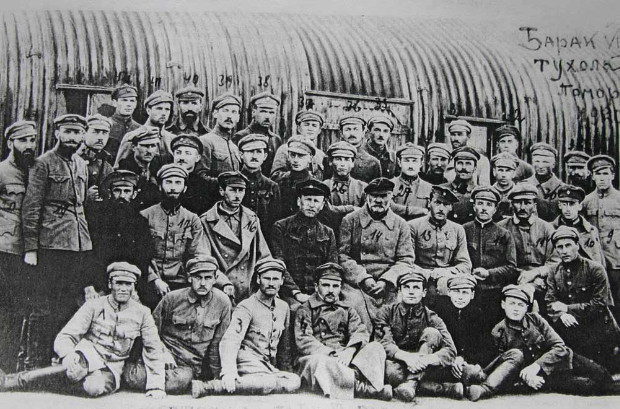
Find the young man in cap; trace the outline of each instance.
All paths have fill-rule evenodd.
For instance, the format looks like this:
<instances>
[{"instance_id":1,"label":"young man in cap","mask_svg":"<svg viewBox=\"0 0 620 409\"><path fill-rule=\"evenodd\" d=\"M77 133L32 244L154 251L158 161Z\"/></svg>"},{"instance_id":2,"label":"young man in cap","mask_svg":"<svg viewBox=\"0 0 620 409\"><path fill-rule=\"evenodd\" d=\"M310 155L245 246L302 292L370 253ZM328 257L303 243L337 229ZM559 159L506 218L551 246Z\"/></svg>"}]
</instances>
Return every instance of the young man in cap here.
<instances>
[{"instance_id":1,"label":"young man in cap","mask_svg":"<svg viewBox=\"0 0 620 409\"><path fill-rule=\"evenodd\" d=\"M538 191L537 209L538 217L548 222L554 220L559 214L557 195L558 190L563 184L561 180L552 172L556 164L557 154L557 150L548 144L540 142L533 145L530 149L533 167L535 171L535 175L523 181L534 185Z\"/></svg>"},{"instance_id":2,"label":"young man in cap","mask_svg":"<svg viewBox=\"0 0 620 409\"><path fill-rule=\"evenodd\" d=\"M179 110L177 119L173 124L165 129L175 135L191 135L197 137L209 133L211 130L202 122L201 117L204 108L203 99L205 95L201 89L193 86L189 86L178 90L175 94L177 105Z\"/></svg>"},{"instance_id":3,"label":"young man in cap","mask_svg":"<svg viewBox=\"0 0 620 409\"><path fill-rule=\"evenodd\" d=\"M339 126L341 134L341 140L347 142L355 147L356 151L356 155L354 165L351 174L352 177L367 183L377 178L382 176L381 169L381 163L378 159L371 155L365 149L360 149L363 145L365 136L366 122L362 117L354 114L350 114L344 116L339 119Z\"/></svg>"},{"instance_id":4,"label":"young man in cap","mask_svg":"<svg viewBox=\"0 0 620 409\"><path fill-rule=\"evenodd\" d=\"M515 186L514 177L519 164L515 155L505 152L496 155L491 158L492 168L493 175L495 179L493 186L500 195L500 199L497 206L495 221L500 221L505 218L513 216L513 211L508 196L510 192Z\"/></svg>"},{"instance_id":5,"label":"young man in cap","mask_svg":"<svg viewBox=\"0 0 620 409\"><path fill-rule=\"evenodd\" d=\"M475 150L468 145L472 130L471 124L462 119L458 119L451 122L448 126L448 138L453 151L466 147ZM476 161L476 166L472 176L473 182L477 185L490 185L490 164L488 159L483 152L477 152L479 157ZM456 168L456 164L454 160L454 155L451 161L448 165L444 174L445 178L450 182L454 181L459 170Z\"/></svg>"},{"instance_id":6,"label":"young man in cap","mask_svg":"<svg viewBox=\"0 0 620 409\"><path fill-rule=\"evenodd\" d=\"M86 118L87 124L87 129L84 135L84 141L76 153L87 163L88 169L88 198L91 200L102 200L100 188L104 179L114 170L110 164L113 160L110 154L104 150L108 140L112 123L111 120L99 114L95 114Z\"/></svg>"},{"instance_id":7,"label":"young man in cap","mask_svg":"<svg viewBox=\"0 0 620 409\"><path fill-rule=\"evenodd\" d=\"M136 146L132 140L147 131L151 132L153 129L157 133L158 139L157 151L156 155L161 158L162 163L170 163L172 158L170 146L171 142L176 136L163 128L168 121L172 112L174 102L171 94L162 90L157 90L147 97L144 104L148 117L147 121L137 129L126 134L121 141L115 163L115 168L118 168L121 160L133 156L134 147Z\"/></svg>"},{"instance_id":8,"label":"young man in cap","mask_svg":"<svg viewBox=\"0 0 620 409\"><path fill-rule=\"evenodd\" d=\"M519 151L522 138L519 129L511 125L502 125L493 132L494 140L496 144L496 152L504 154L508 154L515 158L517 165L515 169L513 180L515 183L531 177L534 175L534 167L519 157Z\"/></svg>"},{"instance_id":9,"label":"young man in cap","mask_svg":"<svg viewBox=\"0 0 620 409\"><path fill-rule=\"evenodd\" d=\"M379 160L381 164L381 176L390 179L394 178L397 173L397 165L395 152L389 148L388 144L393 130L395 126L394 122L389 116L383 115L372 116L368 121L368 128L370 135L366 142L359 148Z\"/></svg>"},{"instance_id":10,"label":"young man in cap","mask_svg":"<svg viewBox=\"0 0 620 409\"><path fill-rule=\"evenodd\" d=\"M262 163L261 170L264 175L270 175L275 155L282 144L282 140L280 136L271 131L276 124L278 110L281 103L279 98L268 92L262 92L251 97L250 104L252 120L248 126L234 135L233 140L238 146L241 139L251 134L266 136L266 157Z\"/></svg>"},{"instance_id":11,"label":"young man in cap","mask_svg":"<svg viewBox=\"0 0 620 409\"><path fill-rule=\"evenodd\" d=\"M330 262L317 267L314 273L315 292L297 311L295 316L294 335L299 357L299 374L303 382L310 388L321 392L329 398L348 399L355 397L364 397L388 400L392 399L392 386L384 385L385 351L379 342L370 342L370 335L356 311L349 305L340 300L344 271L340 265Z\"/></svg>"},{"instance_id":12,"label":"young man in cap","mask_svg":"<svg viewBox=\"0 0 620 409\"><path fill-rule=\"evenodd\" d=\"M595 187L592 181L590 173L587 168L587 163L591 156L581 151L568 151L563 158L563 162L565 167L566 183L575 186L582 188L586 194L591 193Z\"/></svg>"},{"instance_id":13,"label":"young man in cap","mask_svg":"<svg viewBox=\"0 0 620 409\"><path fill-rule=\"evenodd\" d=\"M111 163L114 163L117 156L119 147L122 139L126 134L139 128L140 124L134 120L132 116L137 106L137 89L131 85L123 84L115 89L112 93L111 97L115 110L114 114L110 117L112 123L108 140L105 149L110 155Z\"/></svg>"},{"instance_id":14,"label":"young man in cap","mask_svg":"<svg viewBox=\"0 0 620 409\"><path fill-rule=\"evenodd\" d=\"M569 347L578 353L598 363L617 370L620 362L613 352L614 348L620 346L620 330L609 308L613 305L606 273L602 265L580 255L580 234L574 227L561 226L552 234L552 240L561 261L547 276L547 289L545 300L551 324Z\"/></svg>"},{"instance_id":15,"label":"young man in cap","mask_svg":"<svg viewBox=\"0 0 620 409\"><path fill-rule=\"evenodd\" d=\"M271 256L270 252L260 226L260 221L254 212L241 204L246 191L248 182L247 178L239 172L222 172L218 177L219 191L222 199L200 217L206 235L208 248L211 255L216 258L221 270L230 281L234 289L235 300L239 302L249 297L252 289L252 274L258 261Z\"/></svg>"},{"instance_id":16,"label":"young man in cap","mask_svg":"<svg viewBox=\"0 0 620 409\"><path fill-rule=\"evenodd\" d=\"M605 266L605 257L601 246L598 229L588 222L580 213L583 208L582 203L585 198L585 193L582 188L570 185L563 185L558 191L558 196L559 206L561 214L550 224L556 229L561 226L575 227L579 233L580 255L588 258L604 266Z\"/></svg>"},{"instance_id":17,"label":"young man in cap","mask_svg":"<svg viewBox=\"0 0 620 409\"><path fill-rule=\"evenodd\" d=\"M415 263L427 276L429 291L427 299L427 304L432 306L437 293L447 295L447 279L458 274L471 274L471 262L468 254L465 231L462 226L449 220L448 217L453 205L459 200L449 188L441 186L434 186L431 195L428 215L408 222L408 226L415 253Z\"/></svg>"},{"instance_id":18,"label":"young man in cap","mask_svg":"<svg viewBox=\"0 0 620 409\"><path fill-rule=\"evenodd\" d=\"M241 172L248 180L248 185L242 203L245 206L256 213L260 221L262 231L266 239L271 242L271 233L274 223L281 218L280 213L281 196L278 184L267 177L262 173L263 165L268 155L268 150L270 142L267 137L260 134L250 134L241 138L237 143L240 150L243 164Z\"/></svg>"},{"instance_id":19,"label":"young man in cap","mask_svg":"<svg viewBox=\"0 0 620 409\"><path fill-rule=\"evenodd\" d=\"M471 200L471 193L478 185L474 178L477 165L481 157L479 153L468 146L463 146L452 151L451 158L454 165L455 175L451 183L444 185L450 189L457 197L459 201L453 205L452 211L449 213L448 218L456 223L463 224L473 220L474 214Z\"/></svg>"},{"instance_id":20,"label":"young man in cap","mask_svg":"<svg viewBox=\"0 0 620 409\"><path fill-rule=\"evenodd\" d=\"M238 305L233 312L230 324L219 345L222 370L220 379L207 382L192 381L192 396L196 398L207 395L218 394L251 394L292 393L300 388L300 377L288 371L291 366L289 351L290 344L289 327L289 306L277 297L282 282L283 274L286 268L282 262L269 257L261 260L256 264L253 276L258 287L258 291Z\"/></svg>"},{"instance_id":21,"label":"young man in cap","mask_svg":"<svg viewBox=\"0 0 620 409\"><path fill-rule=\"evenodd\" d=\"M448 165L450 158L451 149L449 145L442 143L430 143L427 147L427 165L426 172L419 175L424 180L433 185L440 185L448 183L448 181L444 175Z\"/></svg>"},{"instance_id":22,"label":"young man in cap","mask_svg":"<svg viewBox=\"0 0 620 409\"><path fill-rule=\"evenodd\" d=\"M296 213L298 209L296 199L296 185L312 178L311 166L313 158L317 151L316 146L306 138L299 136L292 136L281 149L286 146L286 150L289 157L289 162L290 170L279 173L279 178L273 180L278 183L281 195L281 204L280 209L281 213L281 217L287 217Z\"/></svg>"},{"instance_id":23,"label":"young man in cap","mask_svg":"<svg viewBox=\"0 0 620 409\"><path fill-rule=\"evenodd\" d=\"M472 275L479 280L478 300L480 305L484 306L487 312L485 321L489 329L502 318L502 312L500 308L501 290L505 285L516 283L518 278L515 243L511 234L505 229L497 226L493 219L501 195L491 186L479 186L473 190L471 198L476 219L463 225L465 232L469 257L472 263Z\"/></svg>"},{"instance_id":24,"label":"young man in cap","mask_svg":"<svg viewBox=\"0 0 620 409\"><path fill-rule=\"evenodd\" d=\"M48 299L50 303L50 317L46 322L49 327L46 340L39 343L50 349L53 335L57 333L77 309L76 298L81 298L83 294L86 259L92 249L92 244L84 210L87 192L88 172L86 163L79 156L74 155L82 142L86 126L86 119L73 113L55 118L56 146L36 159L34 165L30 171L28 184L22 205L22 226L24 245L24 262L29 265L36 266L40 276L39 288L45 292L34 296L38 300ZM41 355L39 364L47 365L47 357Z\"/></svg>"},{"instance_id":25,"label":"young man in cap","mask_svg":"<svg viewBox=\"0 0 620 409\"><path fill-rule=\"evenodd\" d=\"M445 383L441 384L434 382L452 363L456 355L456 350L452 338L443 321L436 313L425 306L424 301L427 292L425 275L415 269L409 269L409 271L400 276L397 282L397 287L401 300L396 304L386 305L380 309L376 317L374 333L385 349L387 356L385 372L386 382L393 386L395 397L406 402L413 402L418 391L434 396L445 396L460 400L463 396L463 385L459 383Z\"/></svg>"},{"instance_id":26,"label":"young man in cap","mask_svg":"<svg viewBox=\"0 0 620 409\"><path fill-rule=\"evenodd\" d=\"M229 298L221 291L213 287L219 273L217 262L213 257L205 256L188 260L186 265L189 287L169 292L162 299L153 312L154 321L164 346L163 359L165 363L166 392L172 394L184 393L189 389L192 379L206 380L219 378L221 367L219 349L220 342L230 323L232 308ZM124 374L128 385L133 389L144 389L147 375L144 362L128 364Z\"/></svg>"},{"instance_id":27,"label":"young man in cap","mask_svg":"<svg viewBox=\"0 0 620 409\"><path fill-rule=\"evenodd\" d=\"M424 148L408 142L397 149L396 154L400 171L400 176L391 180L395 184L392 209L395 213L407 220L409 220L426 215L428 212L428 206L432 189L432 185L419 177L424 161L425 152Z\"/></svg>"},{"instance_id":28,"label":"young man in cap","mask_svg":"<svg viewBox=\"0 0 620 409\"><path fill-rule=\"evenodd\" d=\"M304 139L315 147L315 153L313 154L309 168L313 178L320 180L324 180L324 165L326 160L326 156L324 152L318 148L318 139L325 121L322 115L318 112L306 110L303 110L298 112L295 118L295 122L297 126L297 134L295 135ZM291 170L291 157L288 152L289 145L284 143L276 152L273 163L270 177L274 180L279 180L285 172Z\"/></svg>"}]
</instances>

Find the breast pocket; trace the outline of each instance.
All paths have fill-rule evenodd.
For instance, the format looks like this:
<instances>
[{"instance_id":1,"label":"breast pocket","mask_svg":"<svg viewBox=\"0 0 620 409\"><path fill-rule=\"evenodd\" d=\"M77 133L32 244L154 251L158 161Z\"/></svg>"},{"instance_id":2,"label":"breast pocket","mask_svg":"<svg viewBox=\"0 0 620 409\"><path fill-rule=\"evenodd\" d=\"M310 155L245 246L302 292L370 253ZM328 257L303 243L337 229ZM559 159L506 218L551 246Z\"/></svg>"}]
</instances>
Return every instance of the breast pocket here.
<instances>
[{"instance_id":1,"label":"breast pocket","mask_svg":"<svg viewBox=\"0 0 620 409\"><path fill-rule=\"evenodd\" d=\"M181 258L185 253L186 247L188 243L193 237L190 231L186 231L181 233L177 233L172 236L173 238L172 249L173 247L173 258Z\"/></svg>"},{"instance_id":2,"label":"breast pocket","mask_svg":"<svg viewBox=\"0 0 620 409\"><path fill-rule=\"evenodd\" d=\"M212 158L212 167L211 172L215 172L222 171L230 168L227 165L230 159L228 153L216 151L214 151Z\"/></svg>"},{"instance_id":3,"label":"breast pocket","mask_svg":"<svg viewBox=\"0 0 620 409\"><path fill-rule=\"evenodd\" d=\"M117 331L115 337L114 336L115 348L120 356L128 355L132 347L135 340L141 333L136 329L127 329L117 328Z\"/></svg>"},{"instance_id":4,"label":"breast pocket","mask_svg":"<svg viewBox=\"0 0 620 409\"><path fill-rule=\"evenodd\" d=\"M47 198L52 200L56 200L67 201L67 199L74 196L74 194L70 194L69 190L70 180L70 176L65 174L50 174L48 177L48 193Z\"/></svg>"},{"instance_id":5,"label":"breast pocket","mask_svg":"<svg viewBox=\"0 0 620 409\"><path fill-rule=\"evenodd\" d=\"M177 316L172 316L172 323L174 330L175 336L184 341L191 341L191 324L188 319L183 317Z\"/></svg>"},{"instance_id":6,"label":"breast pocket","mask_svg":"<svg viewBox=\"0 0 620 409\"><path fill-rule=\"evenodd\" d=\"M200 341L203 342L209 341L213 339L218 323L219 325L219 320L215 319L215 320L211 319L213 320L205 320L203 323L201 331L201 337Z\"/></svg>"},{"instance_id":7,"label":"breast pocket","mask_svg":"<svg viewBox=\"0 0 620 409\"><path fill-rule=\"evenodd\" d=\"M265 350L268 348L269 344L268 334L261 328L252 324L248 329L248 335L252 342L261 350Z\"/></svg>"},{"instance_id":8,"label":"breast pocket","mask_svg":"<svg viewBox=\"0 0 620 409\"><path fill-rule=\"evenodd\" d=\"M167 245L166 246L165 234L164 232L153 228L150 228L150 234L153 240L153 242L154 246L155 244L156 254L160 255L164 255L165 254Z\"/></svg>"}]
</instances>

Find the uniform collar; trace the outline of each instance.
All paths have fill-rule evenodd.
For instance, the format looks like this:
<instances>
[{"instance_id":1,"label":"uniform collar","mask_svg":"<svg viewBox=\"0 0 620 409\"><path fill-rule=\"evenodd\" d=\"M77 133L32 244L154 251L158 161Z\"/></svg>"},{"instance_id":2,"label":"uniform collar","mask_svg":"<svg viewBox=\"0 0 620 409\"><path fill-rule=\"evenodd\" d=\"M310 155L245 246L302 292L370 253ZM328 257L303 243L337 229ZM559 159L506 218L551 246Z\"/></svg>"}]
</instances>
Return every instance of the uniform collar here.
<instances>
[{"instance_id":1,"label":"uniform collar","mask_svg":"<svg viewBox=\"0 0 620 409\"><path fill-rule=\"evenodd\" d=\"M533 225L536 219L536 215L532 214L528 219L527 222L530 226ZM513 215L512 218L513 223L516 225L521 225L521 220L515 215Z\"/></svg>"},{"instance_id":2,"label":"uniform collar","mask_svg":"<svg viewBox=\"0 0 620 409\"><path fill-rule=\"evenodd\" d=\"M399 181L404 184L410 186L414 184L419 183L420 178L419 175L414 178L406 176L402 174L399 177Z\"/></svg>"},{"instance_id":3,"label":"uniform collar","mask_svg":"<svg viewBox=\"0 0 620 409\"><path fill-rule=\"evenodd\" d=\"M254 171L249 170L244 164L241 171L242 175L243 173L248 179L253 180L257 180L261 179L262 173L260 167L258 170Z\"/></svg>"},{"instance_id":4,"label":"uniform collar","mask_svg":"<svg viewBox=\"0 0 620 409\"><path fill-rule=\"evenodd\" d=\"M179 130L184 131L189 128L190 129L196 132L199 132L200 128L200 121L199 117L196 118L193 123L189 124L187 124L179 117L177 121L177 126Z\"/></svg>"},{"instance_id":5,"label":"uniform collar","mask_svg":"<svg viewBox=\"0 0 620 409\"><path fill-rule=\"evenodd\" d=\"M402 302L401 301L397 307L398 312L402 316L407 316L409 315L417 318L422 316L425 310L423 302L415 305L409 306Z\"/></svg>"},{"instance_id":6,"label":"uniform collar","mask_svg":"<svg viewBox=\"0 0 620 409\"><path fill-rule=\"evenodd\" d=\"M328 303L321 299L317 293L315 292L309 299L308 301L310 306L310 308L315 309L323 306L344 307L345 307L345 303L344 305L341 300L339 300L334 303Z\"/></svg>"},{"instance_id":7,"label":"uniform collar","mask_svg":"<svg viewBox=\"0 0 620 409\"><path fill-rule=\"evenodd\" d=\"M127 124L131 123L132 119L132 116L130 115L122 115L115 111L113 115L112 114L112 119L113 119L118 122L122 123Z\"/></svg>"},{"instance_id":8,"label":"uniform collar","mask_svg":"<svg viewBox=\"0 0 620 409\"><path fill-rule=\"evenodd\" d=\"M368 209L368 205L364 205L360 212L360 223L362 228L366 228L374 220L370 214ZM396 219L394 214L390 208L387 213L380 221L390 230L394 230Z\"/></svg>"},{"instance_id":9,"label":"uniform collar","mask_svg":"<svg viewBox=\"0 0 620 409\"><path fill-rule=\"evenodd\" d=\"M462 181L458 180L460 179L455 179L451 184L451 186L456 192L464 194L469 193L471 193L476 186L476 185L473 178L466 182Z\"/></svg>"},{"instance_id":10,"label":"uniform collar","mask_svg":"<svg viewBox=\"0 0 620 409\"><path fill-rule=\"evenodd\" d=\"M276 301L275 298L274 298L270 300L265 297L259 289L253 296L257 299L256 300L269 309L274 309L276 305Z\"/></svg>"},{"instance_id":11,"label":"uniform collar","mask_svg":"<svg viewBox=\"0 0 620 409\"><path fill-rule=\"evenodd\" d=\"M515 185L514 182L506 188L502 188L497 182L493 184L493 187L501 193L507 193L514 188Z\"/></svg>"},{"instance_id":12,"label":"uniform collar","mask_svg":"<svg viewBox=\"0 0 620 409\"><path fill-rule=\"evenodd\" d=\"M115 298L112 296L114 295L110 294L107 296L107 300L110 306L116 311L121 311L127 309L129 305L129 302L131 302L131 298L128 302L121 305L113 299Z\"/></svg>"},{"instance_id":13,"label":"uniform collar","mask_svg":"<svg viewBox=\"0 0 620 409\"><path fill-rule=\"evenodd\" d=\"M206 297L201 297L190 287L188 290L187 295L187 299L189 303L194 304L200 301L201 306L203 306L203 307L211 301L213 297L213 290L210 291Z\"/></svg>"},{"instance_id":14,"label":"uniform collar","mask_svg":"<svg viewBox=\"0 0 620 409\"><path fill-rule=\"evenodd\" d=\"M477 218L473 219L475 220L476 225L480 227L482 229L489 226L493 224L493 220L491 219L488 221L484 223L480 222Z\"/></svg>"},{"instance_id":15,"label":"uniform collar","mask_svg":"<svg viewBox=\"0 0 620 409\"><path fill-rule=\"evenodd\" d=\"M311 218L306 217L301 211L298 211L294 216L294 221L299 225L305 227L313 226L317 224L318 222L317 217Z\"/></svg>"},{"instance_id":16,"label":"uniform collar","mask_svg":"<svg viewBox=\"0 0 620 409\"><path fill-rule=\"evenodd\" d=\"M270 127L265 127L259 124L254 120L252 120L250 124L248 126L249 130L253 133L259 133L268 136L270 136Z\"/></svg>"}]
</instances>

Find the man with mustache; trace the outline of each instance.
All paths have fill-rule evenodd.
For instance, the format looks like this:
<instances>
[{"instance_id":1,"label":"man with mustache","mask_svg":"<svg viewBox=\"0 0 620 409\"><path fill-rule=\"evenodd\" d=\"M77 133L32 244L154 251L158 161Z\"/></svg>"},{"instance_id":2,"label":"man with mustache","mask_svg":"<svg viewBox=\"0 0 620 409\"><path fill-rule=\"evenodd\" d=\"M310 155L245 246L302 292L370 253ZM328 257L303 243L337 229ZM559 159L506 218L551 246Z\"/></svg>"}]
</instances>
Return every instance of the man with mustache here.
<instances>
[{"instance_id":1,"label":"man with mustache","mask_svg":"<svg viewBox=\"0 0 620 409\"><path fill-rule=\"evenodd\" d=\"M425 151L423 147L418 146L409 142L399 147L396 151L396 155L401 172L399 177L392 178L392 182L395 184L392 209L395 213L402 217L406 220L410 220L428 214L428 206L432 189L432 185L419 177L420 171L424 162Z\"/></svg>"},{"instance_id":2,"label":"man with mustache","mask_svg":"<svg viewBox=\"0 0 620 409\"><path fill-rule=\"evenodd\" d=\"M427 167L426 172L420 174L420 177L424 180L433 185L438 185L447 184L448 180L444 176L447 167L450 159L451 148L447 144L434 142L436 143L430 143L427 147Z\"/></svg>"},{"instance_id":3,"label":"man with mustache","mask_svg":"<svg viewBox=\"0 0 620 409\"><path fill-rule=\"evenodd\" d=\"M122 84L113 91L111 95L112 102L115 108L115 112L110 118L112 125L110 131L109 138L105 147L106 152L110 154L110 164L115 163L121 141L124 135L139 128L140 124L135 121L132 116L137 106L137 100L138 94L136 88L128 84Z\"/></svg>"},{"instance_id":4,"label":"man with mustache","mask_svg":"<svg viewBox=\"0 0 620 409\"><path fill-rule=\"evenodd\" d=\"M474 219L474 211L470 200L472 191L478 186L474 178L475 172L479 161L481 157L479 153L470 147L464 146L451 151L451 159L454 164L455 176L451 183L444 185L450 189L457 197L459 201L453 205L452 210L448 216L450 220L460 224L466 223Z\"/></svg>"},{"instance_id":5,"label":"man with mustache","mask_svg":"<svg viewBox=\"0 0 620 409\"><path fill-rule=\"evenodd\" d=\"M275 179L280 189L281 197L281 217L287 217L295 214L298 210L297 195L296 186L300 183L310 180L313 176L311 170L312 161L317 151L316 146L309 140L301 136L292 136L281 149L286 146L286 151L289 157L289 162L290 170L281 172L279 179Z\"/></svg>"},{"instance_id":6,"label":"man with mustache","mask_svg":"<svg viewBox=\"0 0 620 409\"><path fill-rule=\"evenodd\" d=\"M495 181L493 187L500 195L500 199L497 206L497 211L493 220L498 222L507 217L511 217L514 211L511 206L508 196L511 190L514 188L515 184L514 180L515 172L518 166L517 157L507 152L503 152L496 155L491 158L493 177L494 175Z\"/></svg>"},{"instance_id":7,"label":"man with mustache","mask_svg":"<svg viewBox=\"0 0 620 409\"><path fill-rule=\"evenodd\" d=\"M530 149L533 167L535 171L535 175L523 181L535 185L538 191L537 200L537 213L540 218L548 222L553 221L559 214L559 210L557 196L558 189L565 184L552 172L556 164L557 150L548 144L540 142L534 144Z\"/></svg>"},{"instance_id":8,"label":"man with mustache","mask_svg":"<svg viewBox=\"0 0 620 409\"><path fill-rule=\"evenodd\" d=\"M113 170L110 162L113 160L110 154L104 150L108 140L112 123L111 120L99 114L95 114L86 118L87 124L87 129L84 137L84 141L76 153L85 160L88 166L88 196L89 200L101 200L100 187L103 181Z\"/></svg>"},{"instance_id":9,"label":"man with mustache","mask_svg":"<svg viewBox=\"0 0 620 409\"><path fill-rule=\"evenodd\" d=\"M294 327L294 335L299 355L299 367L298 372L303 381L314 390L322 392L324 396L337 399L350 399L355 396L385 400L392 400L392 387L384 384L385 351L379 342L370 342L370 335L356 311L340 299L344 270L340 265L330 262L317 267L314 273L315 293L296 311Z\"/></svg>"},{"instance_id":10,"label":"man with mustache","mask_svg":"<svg viewBox=\"0 0 620 409\"><path fill-rule=\"evenodd\" d=\"M534 167L519 157L519 150L522 139L521 133L515 126L509 125L503 125L498 128L493 133L496 146L496 152L504 154L508 154L514 157L517 163L514 174L513 179L515 183L531 177L534 175Z\"/></svg>"},{"instance_id":11,"label":"man with mustache","mask_svg":"<svg viewBox=\"0 0 620 409\"><path fill-rule=\"evenodd\" d=\"M197 380L192 381L192 397L197 398L207 395L231 394L262 395L274 393L292 393L298 390L301 382L299 376L289 371L292 367L290 352L290 335L289 327L290 317L288 304L277 297L286 267L282 261L267 257L257 262L253 271L247 277L256 277L255 282L259 290L240 303L233 312L230 324L219 345L222 369L220 379L204 382Z\"/></svg>"},{"instance_id":12,"label":"man with mustache","mask_svg":"<svg viewBox=\"0 0 620 409\"><path fill-rule=\"evenodd\" d=\"M68 114L58 117L54 120L56 145L53 149L38 157L29 173L28 185L22 205L22 225L24 245L24 261L27 265L36 266L37 287L42 292L34 296L36 300L50 300L50 316L45 320L49 331L42 335L41 354L35 361L40 365L48 365L51 348L52 338L68 320L77 308L76 299L82 298L85 284L87 260L92 249L92 244L84 209L87 194L88 176L87 164L75 154L83 140L87 120L80 115Z\"/></svg>"},{"instance_id":13,"label":"man with mustache","mask_svg":"<svg viewBox=\"0 0 620 409\"><path fill-rule=\"evenodd\" d=\"M483 152L479 152L468 146L472 130L472 126L466 121L462 119L458 119L451 122L448 126L449 141L453 151L466 147L476 152L479 156L476 167L472 176L473 182L477 185L490 185L490 164L488 159ZM446 169L444 175L448 182L453 182L459 170L456 169L456 163L453 156Z\"/></svg>"},{"instance_id":14,"label":"man with mustache","mask_svg":"<svg viewBox=\"0 0 620 409\"><path fill-rule=\"evenodd\" d=\"M396 176L396 170L397 166L395 152L389 148L390 137L395 126L394 121L389 116L383 115L372 116L368 121L368 127L370 135L365 144L359 148L379 160L381 167L381 176L390 179Z\"/></svg>"},{"instance_id":15,"label":"man with mustache","mask_svg":"<svg viewBox=\"0 0 620 409\"><path fill-rule=\"evenodd\" d=\"M234 296L237 303L249 297L253 289L252 276L255 267L260 260L272 256L262 232L259 219L253 211L242 205L243 198L247 189L248 179L242 174L236 171L222 172L218 177L220 197L224 198L202 215L200 219L206 233L208 250L212 256L216 258L221 270L232 284L231 289L226 289L228 295Z\"/></svg>"},{"instance_id":16,"label":"man with mustache","mask_svg":"<svg viewBox=\"0 0 620 409\"><path fill-rule=\"evenodd\" d=\"M175 94L179 111L177 120L165 130L177 136L182 134L187 135L198 136L203 135L211 131L208 127L204 125L201 119L203 108L203 99L205 95L203 91L193 86L189 86L178 90Z\"/></svg>"},{"instance_id":17,"label":"man with mustache","mask_svg":"<svg viewBox=\"0 0 620 409\"><path fill-rule=\"evenodd\" d=\"M275 155L278 150L282 145L282 138L271 130L276 126L278 108L281 103L279 98L268 92L263 92L250 97L250 104L252 116L252 120L248 126L234 135L233 140L240 148L239 143L243 138L251 134L266 136L267 145L266 152L266 157L261 166L261 170L264 175L270 175Z\"/></svg>"},{"instance_id":18,"label":"man with mustache","mask_svg":"<svg viewBox=\"0 0 620 409\"><path fill-rule=\"evenodd\" d=\"M592 157L584 152L573 150L568 152L564 155L563 160L565 171L566 183L575 186L582 188L587 195L595 189L595 187L592 181L590 173L587 168L587 162Z\"/></svg>"},{"instance_id":19,"label":"man with mustache","mask_svg":"<svg viewBox=\"0 0 620 409\"><path fill-rule=\"evenodd\" d=\"M360 149L364 143L366 127L366 121L361 117L355 114L350 114L344 116L339 119L339 126L341 134L341 140L345 141L354 146L357 152L356 153L354 165L351 174L352 177L367 183L382 176L381 169L381 163L378 159L371 155L365 149Z\"/></svg>"}]
</instances>

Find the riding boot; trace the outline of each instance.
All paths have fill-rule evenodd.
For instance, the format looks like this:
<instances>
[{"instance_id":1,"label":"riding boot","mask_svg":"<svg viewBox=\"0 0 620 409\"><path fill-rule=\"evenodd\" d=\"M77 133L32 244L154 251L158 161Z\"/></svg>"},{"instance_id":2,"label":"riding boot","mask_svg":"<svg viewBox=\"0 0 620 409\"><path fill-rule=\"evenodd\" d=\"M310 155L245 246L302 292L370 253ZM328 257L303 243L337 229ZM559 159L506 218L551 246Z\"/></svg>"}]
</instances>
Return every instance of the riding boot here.
<instances>
[{"instance_id":1,"label":"riding boot","mask_svg":"<svg viewBox=\"0 0 620 409\"><path fill-rule=\"evenodd\" d=\"M354 386L354 396L358 398L364 398L377 399L387 401L391 401L393 394L391 385L384 385L382 389L379 391L369 384L363 381L356 379Z\"/></svg>"},{"instance_id":2,"label":"riding boot","mask_svg":"<svg viewBox=\"0 0 620 409\"><path fill-rule=\"evenodd\" d=\"M420 381L418 388L418 392L428 396L446 397L459 400L463 398L464 394L464 388L462 383L442 383L427 381Z\"/></svg>"}]
</instances>

